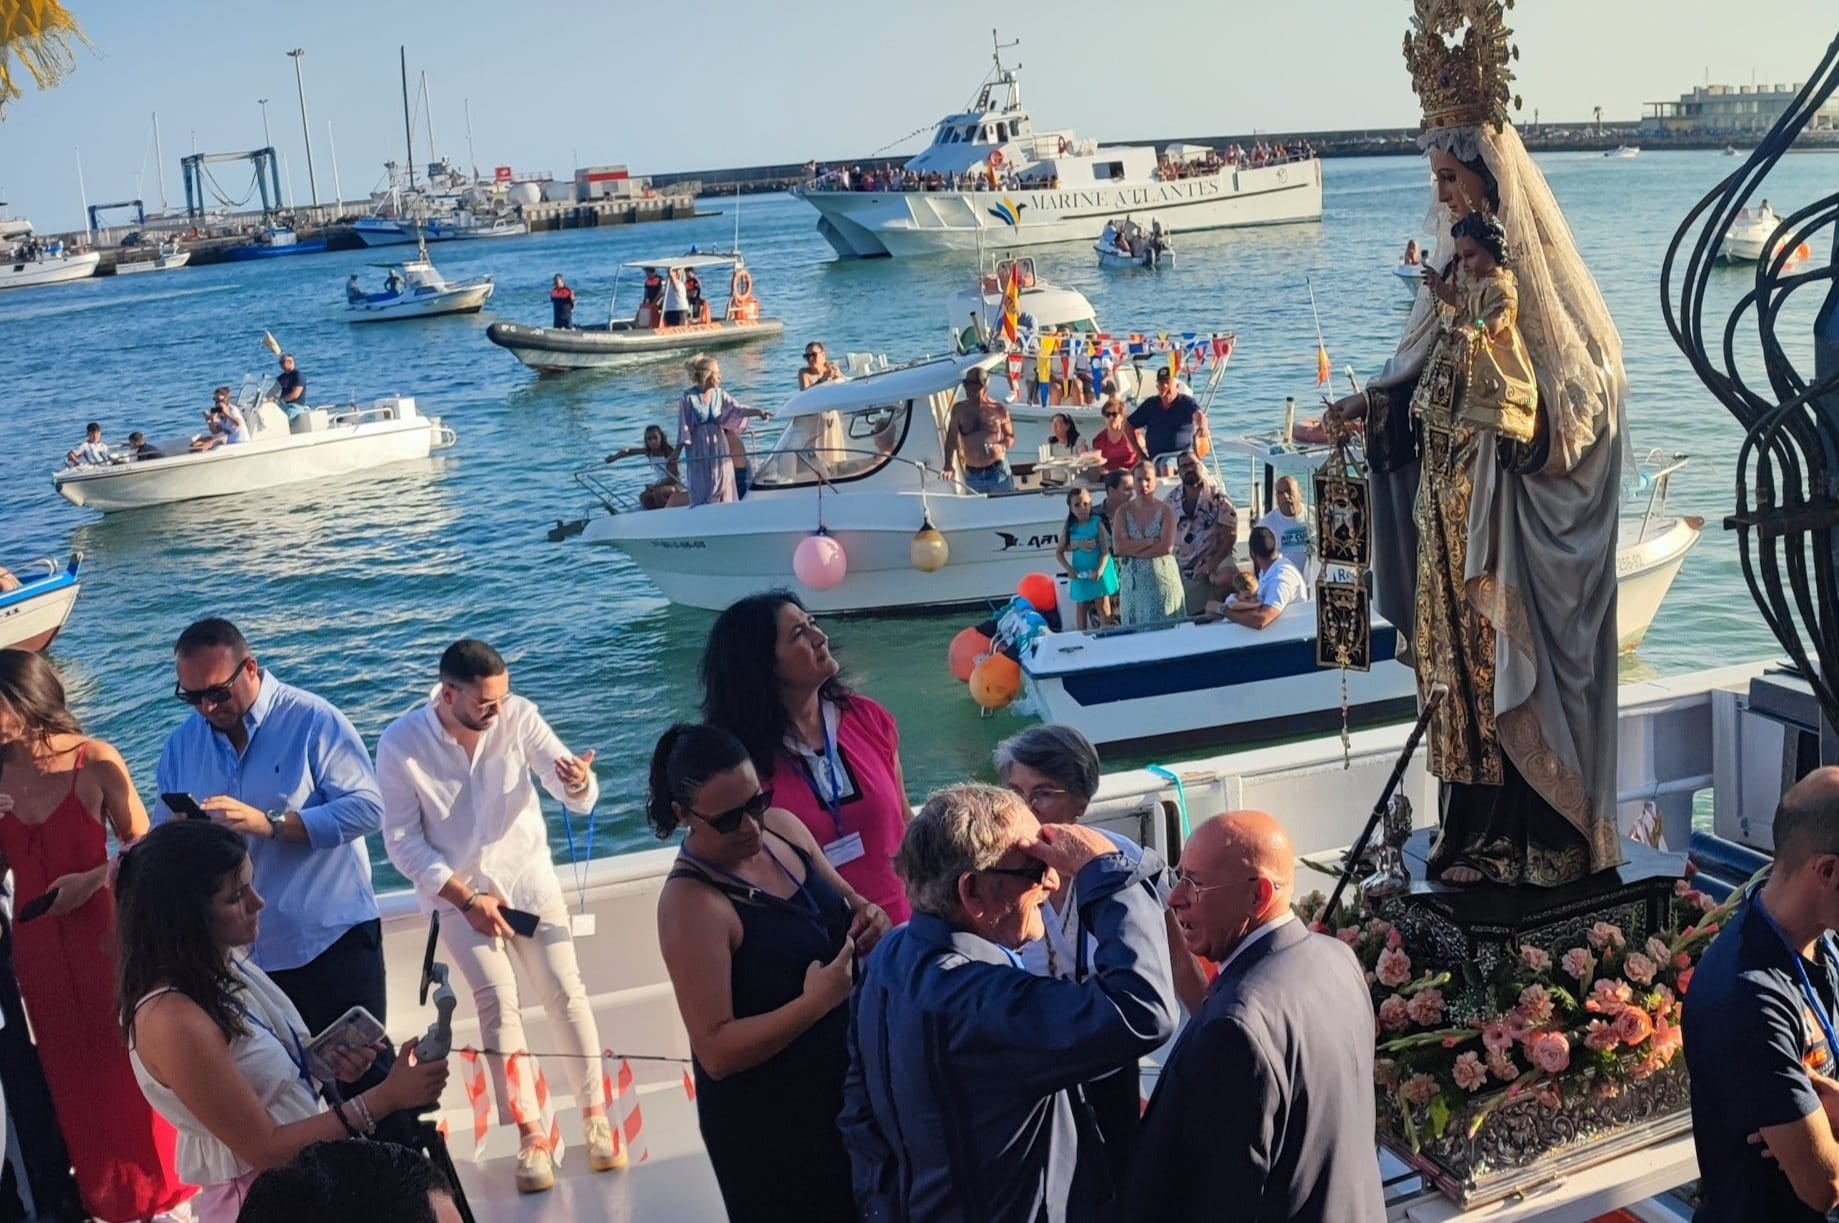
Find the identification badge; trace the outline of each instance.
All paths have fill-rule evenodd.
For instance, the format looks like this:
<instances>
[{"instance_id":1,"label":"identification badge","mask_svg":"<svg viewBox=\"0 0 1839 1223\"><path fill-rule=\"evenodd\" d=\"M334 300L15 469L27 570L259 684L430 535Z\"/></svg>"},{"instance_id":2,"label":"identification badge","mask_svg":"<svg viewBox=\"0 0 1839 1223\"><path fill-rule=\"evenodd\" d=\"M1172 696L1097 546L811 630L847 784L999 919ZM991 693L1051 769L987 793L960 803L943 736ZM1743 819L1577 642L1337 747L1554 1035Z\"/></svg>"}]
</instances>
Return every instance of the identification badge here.
<instances>
[{"instance_id":1,"label":"identification badge","mask_svg":"<svg viewBox=\"0 0 1839 1223\"><path fill-rule=\"evenodd\" d=\"M593 936L596 932L596 915L590 912L578 912L571 915L570 920L570 929L572 938L585 938Z\"/></svg>"},{"instance_id":2,"label":"identification badge","mask_svg":"<svg viewBox=\"0 0 1839 1223\"><path fill-rule=\"evenodd\" d=\"M825 857L833 867L839 867L863 858L866 853L860 832L853 832L823 846Z\"/></svg>"}]
</instances>

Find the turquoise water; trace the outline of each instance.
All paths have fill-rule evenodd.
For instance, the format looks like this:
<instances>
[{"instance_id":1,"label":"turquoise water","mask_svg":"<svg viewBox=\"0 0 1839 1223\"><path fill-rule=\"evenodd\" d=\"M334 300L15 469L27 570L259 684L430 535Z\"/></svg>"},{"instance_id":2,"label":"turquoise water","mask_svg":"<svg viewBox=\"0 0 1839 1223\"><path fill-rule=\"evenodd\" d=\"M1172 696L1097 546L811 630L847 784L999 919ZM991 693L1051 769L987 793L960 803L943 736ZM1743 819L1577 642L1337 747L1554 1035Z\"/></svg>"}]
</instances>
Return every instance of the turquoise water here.
<instances>
[{"instance_id":1,"label":"turquoise water","mask_svg":"<svg viewBox=\"0 0 1839 1223\"><path fill-rule=\"evenodd\" d=\"M546 323L548 278L564 272L582 300L577 318L600 318L618 263L732 240L734 200L715 219L437 247L437 263L451 279L493 274L499 291L488 316L357 328L344 321L342 284L377 254L337 253L24 291L1 298L0 563L81 549L88 555L83 598L54 652L89 728L119 745L148 795L161 742L186 711L171 698L170 642L191 618L220 613L239 622L265 666L339 704L369 741L427 690L440 649L462 634L492 640L511 661L515 688L536 701L574 750L599 749L603 823L597 854L650 844L640 813L649 748L665 725L694 711L696 663L711 614L668 606L620 553L545 542L546 529L586 505L570 474L673 416L682 370L676 361L540 380L483 338L489 317ZM1111 332L1236 328L1240 343L1213 418L1218 433L1276 427L1286 393L1314 401L1315 339L1305 281L1313 282L1332 359L1370 375L1391 351L1406 310L1391 267L1426 212L1428 174L1418 159L1330 161L1321 224L1183 237L1174 272L1100 272L1083 245L1036 250L1042 274L1085 291ZM1623 661L1623 679L1678 672L1776 652L1742 583L1733 540L1716 527L1731 505L1737 426L1703 390L1666 336L1658 298L1659 266L1674 225L1699 195L1739 163L1712 153L1651 153L1631 162L1562 154L1541 159L1620 326L1626 346L1635 446L1689 450L1695 461L1676 482L1672 506L1710 522L1639 654ZM314 403L405 392L459 431L456 449L387 474L99 517L54 495L48 475L94 418L116 439L137 427L156 437L194 428L212 387L273 364L259 343L264 327L299 357ZM839 264L814 229L815 214L791 197L750 197L741 203L741 238L767 312L787 320L784 340L724 353L725 382L745 402L774 407L793 387L804 341L907 358L948 347L943 300L965 284L970 258ZM892 708L902 726L905 769L914 793L986 769L991 746L1019 724L1008 714L984 719L945 670L946 643L970 616L914 620L846 620L830 627L857 685ZM1790 157L1767 189L1781 215L1831 190L1839 158ZM1782 327L1810 369L1811 301ZM1718 272L1718 293L1733 301L1749 280L1737 269Z\"/></svg>"}]
</instances>

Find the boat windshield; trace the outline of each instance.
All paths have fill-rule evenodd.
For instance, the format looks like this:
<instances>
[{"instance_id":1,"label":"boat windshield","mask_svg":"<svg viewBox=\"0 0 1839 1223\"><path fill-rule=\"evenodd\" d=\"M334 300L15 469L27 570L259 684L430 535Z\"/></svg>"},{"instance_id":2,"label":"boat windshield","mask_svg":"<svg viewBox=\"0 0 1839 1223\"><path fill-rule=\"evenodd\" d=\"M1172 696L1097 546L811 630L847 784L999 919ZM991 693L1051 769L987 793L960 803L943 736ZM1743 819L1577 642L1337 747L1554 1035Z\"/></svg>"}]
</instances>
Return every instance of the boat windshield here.
<instances>
[{"instance_id":1,"label":"boat windshield","mask_svg":"<svg viewBox=\"0 0 1839 1223\"><path fill-rule=\"evenodd\" d=\"M750 486L790 488L859 479L885 467L903 444L911 418L912 401L898 402L808 414L792 418L769 452L754 461Z\"/></svg>"}]
</instances>

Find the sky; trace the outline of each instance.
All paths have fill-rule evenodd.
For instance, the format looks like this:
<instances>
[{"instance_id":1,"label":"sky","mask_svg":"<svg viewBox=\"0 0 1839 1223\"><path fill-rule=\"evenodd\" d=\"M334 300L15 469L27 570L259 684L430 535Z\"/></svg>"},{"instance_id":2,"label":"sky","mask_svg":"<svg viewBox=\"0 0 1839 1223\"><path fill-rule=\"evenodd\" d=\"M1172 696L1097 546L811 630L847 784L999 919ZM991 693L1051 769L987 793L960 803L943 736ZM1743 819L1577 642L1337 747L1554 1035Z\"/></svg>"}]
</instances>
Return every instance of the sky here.
<instances>
[{"instance_id":1,"label":"sky","mask_svg":"<svg viewBox=\"0 0 1839 1223\"><path fill-rule=\"evenodd\" d=\"M1414 125L1419 115L1400 54L1409 0L1163 0L1125 34L1102 33L1134 10L1110 0L1074 0L1013 11L966 0L847 4L837 0L704 0L695 4L620 0L445 0L436 6L343 0L251 5L241 0L65 0L93 42L63 85L9 105L0 124L0 199L46 232L82 226L77 158L91 204L140 197L157 206L151 116L159 114L168 201L184 205L178 158L193 151L242 152L263 144L260 97L296 199L308 200L307 166L290 48L300 47L320 199L333 196L333 147L344 200L361 199L382 184L384 160L404 157L398 46L407 44L412 90L427 71L438 152L467 165L464 99L469 101L477 165L570 175L576 165L624 164L641 174L915 151L937 118L966 104L989 65L992 23L1011 41L1036 129L1067 129L1106 140ZM1795 82L1806 77L1839 23L1829 0L1521 0L1513 12L1523 121L1584 121L1598 105L1608 119L1635 119L1643 102L1673 99L1697 83ZM212 171L233 197L248 189L249 169L227 164ZM427 161L425 123L417 133L417 163Z\"/></svg>"}]
</instances>

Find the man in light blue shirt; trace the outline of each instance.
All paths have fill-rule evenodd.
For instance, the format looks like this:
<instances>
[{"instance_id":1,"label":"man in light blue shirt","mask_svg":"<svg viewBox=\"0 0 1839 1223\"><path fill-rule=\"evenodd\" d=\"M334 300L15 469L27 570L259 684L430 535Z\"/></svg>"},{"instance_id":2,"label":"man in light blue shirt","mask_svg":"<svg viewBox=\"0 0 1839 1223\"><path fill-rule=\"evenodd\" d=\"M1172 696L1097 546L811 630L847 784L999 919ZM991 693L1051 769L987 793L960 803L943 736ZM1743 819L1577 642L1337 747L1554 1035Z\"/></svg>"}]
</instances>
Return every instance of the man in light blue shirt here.
<instances>
[{"instance_id":1,"label":"man in light blue shirt","mask_svg":"<svg viewBox=\"0 0 1839 1223\"><path fill-rule=\"evenodd\" d=\"M176 697L198 711L170 735L156 771L161 798L152 815L156 823L184 814L169 808L164 795L189 795L206 816L240 832L248 843L255 889L266 902L252 958L294 1002L311 1032L320 1032L353 1006L362 1005L381 1022L386 1018L380 924L364 837L381 829L382 801L368 753L352 724L326 700L283 683L261 668L240 631L226 619L196 621L181 634L175 647Z\"/></svg>"}]
</instances>

